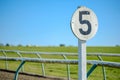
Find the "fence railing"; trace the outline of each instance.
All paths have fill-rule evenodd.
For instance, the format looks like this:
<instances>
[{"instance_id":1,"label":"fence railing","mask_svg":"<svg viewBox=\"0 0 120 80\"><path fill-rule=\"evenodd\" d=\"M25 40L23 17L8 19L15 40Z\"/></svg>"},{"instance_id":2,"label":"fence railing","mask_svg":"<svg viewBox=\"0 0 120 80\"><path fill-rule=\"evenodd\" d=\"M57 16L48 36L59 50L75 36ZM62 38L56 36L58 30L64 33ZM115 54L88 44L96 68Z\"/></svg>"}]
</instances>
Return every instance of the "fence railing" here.
<instances>
[{"instance_id":1,"label":"fence railing","mask_svg":"<svg viewBox=\"0 0 120 80\"><path fill-rule=\"evenodd\" d=\"M70 80L70 66L68 65L73 64L78 64L78 60L76 59L68 59L67 56L78 56L78 53L70 53L54 52L36 52L26 51L10 50L0 50L0 51L3 55L4 56L0 56L0 60L5 60L6 69L8 69L8 61L21 61L21 63L16 71L15 77L14 80L16 80L18 75L19 71L21 68L22 66L22 70L24 73L24 69L23 64L24 66L25 62L39 62L43 64L41 64L42 68L42 75L45 76L46 76L45 73L44 63L53 63L66 64L67 68L67 74L68 80ZM88 70L87 77L88 77L97 66L102 66L102 68L104 80L106 80L106 76L105 67L103 66L118 68L120 68L120 63L118 62L113 62L103 61L101 56L109 56L120 57L120 54L112 53L88 53L87 56L97 56L99 60L87 60L88 65L89 64L92 64L93 65L89 71ZM62 59L50 59L42 58L41 56L42 54L49 55L60 55L64 58ZM38 57L36 58L23 57L22 54L34 54ZM8 51L9 52L11 53L15 53L19 56L17 57L11 57L7 56Z\"/></svg>"}]
</instances>

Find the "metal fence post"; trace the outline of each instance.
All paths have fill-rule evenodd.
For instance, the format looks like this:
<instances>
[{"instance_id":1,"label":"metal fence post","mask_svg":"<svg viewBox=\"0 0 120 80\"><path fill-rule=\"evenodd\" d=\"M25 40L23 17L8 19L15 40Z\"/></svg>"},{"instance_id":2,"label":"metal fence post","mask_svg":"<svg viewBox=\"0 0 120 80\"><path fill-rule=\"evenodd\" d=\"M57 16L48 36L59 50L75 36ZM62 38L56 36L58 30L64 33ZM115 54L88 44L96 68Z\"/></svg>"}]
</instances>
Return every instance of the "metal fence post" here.
<instances>
[{"instance_id":1,"label":"metal fence post","mask_svg":"<svg viewBox=\"0 0 120 80\"><path fill-rule=\"evenodd\" d=\"M67 65L67 72L68 80L70 80L70 67L68 63ZM64 59L67 59L67 57L63 54Z\"/></svg>"},{"instance_id":2,"label":"metal fence post","mask_svg":"<svg viewBox=\"0 0 120 80\"><path fill-rule=\"evenodd\" d=\"M41 63L42 71L42 75L45 76L45 74L44 63ZM38 54L37 52L37 56L40 58L43 58Z\"/></svg>"},{"instance_id":3,"label":"metal fence post","mask_svg":"<svg viewBox=\"0 0 120 80\"><path fill-rule=\"evenodd\" d=\"M88 72L87 75L87 79L89 76L94 70L97 66L95 63Z\"/></svg>"},{"instance_id":4,"label":"metal fence post","mask_svg":"<svg viewBox=\"0 0 120 80\"><path fill-rule=\"evenodd\" d=\"M106 73L104 65L102 65L102 69L104 80L106 80ZM102 57L98 55L99 56L97 56L99 60L103 61Z\"/></svg>"},{"instance_id":5,"label":"metal fence post","mask_svg":"<svg viewBox=\"0 0 120 80\"><path fill-rule=\"evenodd\" d=\"M17 69L15 75L14 80L17 80L19 71L24 64L26 62L23 60Z\"/></svg>"},{"instance_id":6,"label":"metal fence post","mask_svg":"<svg viewBox=\"0 0 120 80\"><path fill-rule=\"evenodd\" d=\"M22 54L21 56L20 52L17 51L16 54L17 52L18 56L22 58ZM24 72L24 65L22 68L22 72Z\"/></svg>"},{"instance_id":7,"label":"metal fence post","mask_svg":"<svg viewBox=\"0 0 120 80\"><path fill-rule=\"evenodd\" d=\"M2 51L3 53L6 58L5 62L5 66L8 71L8 66L7 55L5 51L3 49Z\"/></svg>"}]
</instances>

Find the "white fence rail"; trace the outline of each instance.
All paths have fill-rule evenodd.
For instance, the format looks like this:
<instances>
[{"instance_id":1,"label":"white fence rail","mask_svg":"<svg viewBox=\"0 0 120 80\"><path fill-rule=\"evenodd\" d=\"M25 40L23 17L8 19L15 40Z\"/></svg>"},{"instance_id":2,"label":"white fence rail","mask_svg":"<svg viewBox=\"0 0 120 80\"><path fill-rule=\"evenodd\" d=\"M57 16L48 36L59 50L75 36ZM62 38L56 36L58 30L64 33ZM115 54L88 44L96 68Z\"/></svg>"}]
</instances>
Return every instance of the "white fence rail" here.
<instances>
[{"instance_id":1,"label":"white fence rail","mask_svg":"<svg viewBox=\"0 0 120 80\"><path fill-rule=\"evenodd\" d=\"M47 63L54 63L67 64L78 64L78 60L71 60L57 59L45 59L33 58L29 58L25 57L27 58L23 58L9 57L5 58L7 57L0 57L0 60L4 60L13 61L20 61L33 62ZM100 61L96 60L87 60L87 63L90 64L95 64L101 66L103 65L109 67L120 68L120 63L116 62Z\"/></svg>"},{"instance_id":2,"label":"white fence rail","mask_svg":"<svg viewBox=\"0 0 120 80\"><path fill-rule=\"evenodd\" d=\"M26 51L12 50L0 50L0 52L14 52L18 54L18 53L31 54L44 54L48 55L46 54L51 55L61 55L74 56L78 56L78 53L74 53L60 52L40 52L30 51ZM118 53L101 53L97 52L99 53L88 53L87 56L113 56L120 57L120 54Z\"/></svg>"}]
</instances>

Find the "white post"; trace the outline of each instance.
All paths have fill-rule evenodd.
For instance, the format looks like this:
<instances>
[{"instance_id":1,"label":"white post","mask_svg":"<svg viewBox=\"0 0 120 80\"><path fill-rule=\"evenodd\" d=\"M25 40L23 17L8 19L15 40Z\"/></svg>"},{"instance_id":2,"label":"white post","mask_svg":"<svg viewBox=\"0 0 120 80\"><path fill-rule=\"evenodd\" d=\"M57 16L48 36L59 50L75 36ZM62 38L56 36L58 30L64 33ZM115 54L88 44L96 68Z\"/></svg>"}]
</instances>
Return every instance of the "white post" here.
<instances>
[{"instance_id":1,"label":"white post","mask_svg":"<svg viewBox=\"0 0 120 80\"><path fill-rule=\"evenodd\" d=\"M86 62L86 41L83 41L78 39L78 56L79 54L78 59L78 68L79 72L78 70L78 77L79 75L78 80L87 80L86 67L87 63Z\"/></svg>"}]
</instances>

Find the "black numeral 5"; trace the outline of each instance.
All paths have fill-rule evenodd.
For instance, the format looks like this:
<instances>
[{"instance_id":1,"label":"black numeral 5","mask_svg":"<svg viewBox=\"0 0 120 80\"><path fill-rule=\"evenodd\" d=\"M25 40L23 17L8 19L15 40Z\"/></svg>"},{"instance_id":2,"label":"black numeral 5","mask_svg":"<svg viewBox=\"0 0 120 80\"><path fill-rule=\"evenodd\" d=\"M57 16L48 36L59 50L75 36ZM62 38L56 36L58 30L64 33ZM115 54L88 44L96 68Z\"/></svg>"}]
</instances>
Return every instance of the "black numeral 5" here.
<instances>
[{"instance_id":1,"label":"black numeral 5","mask_svg":"<svg viewBox=\"0 0 120 80\"><path fill-rule=\"evenodd\" d=\"M81 34L86 35L90 34L91 30L91 23L87 20L82 20L83 16L82 18L82 15L90 15L90 12L86 11L80 11L79 14L79 20L80 24L86 24L88 26L88 30L86 31L84 31L81 27L79 30Z\"/></svg>"}]
</instances>

